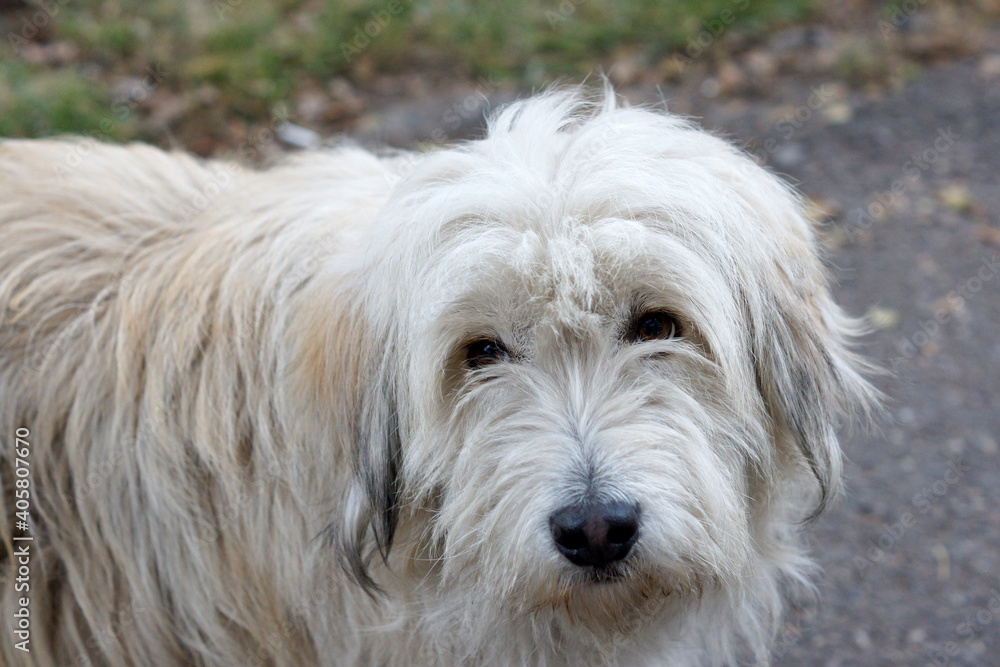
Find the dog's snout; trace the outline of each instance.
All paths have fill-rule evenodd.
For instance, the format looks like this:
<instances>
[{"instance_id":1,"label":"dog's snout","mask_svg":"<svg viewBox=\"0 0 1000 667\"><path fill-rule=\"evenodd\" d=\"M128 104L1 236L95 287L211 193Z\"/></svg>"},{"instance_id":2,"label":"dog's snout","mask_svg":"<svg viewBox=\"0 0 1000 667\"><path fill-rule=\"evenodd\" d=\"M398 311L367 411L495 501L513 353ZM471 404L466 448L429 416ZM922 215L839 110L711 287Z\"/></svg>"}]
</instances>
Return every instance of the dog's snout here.
<instances>
[{"instance_id":1,"label":"dog's snout","mask_svg":"<svg viewBox=\"0 0 1000 667\"><path fill-rule=\"evenodd\" d=\"M552 535L558 550L572 563L579 566L602 567L625 558L636 541L639 524L639 510L637 505L623 502L602 503L566 506L552 514L549 521Z\"/></svg>"}]
</instances>

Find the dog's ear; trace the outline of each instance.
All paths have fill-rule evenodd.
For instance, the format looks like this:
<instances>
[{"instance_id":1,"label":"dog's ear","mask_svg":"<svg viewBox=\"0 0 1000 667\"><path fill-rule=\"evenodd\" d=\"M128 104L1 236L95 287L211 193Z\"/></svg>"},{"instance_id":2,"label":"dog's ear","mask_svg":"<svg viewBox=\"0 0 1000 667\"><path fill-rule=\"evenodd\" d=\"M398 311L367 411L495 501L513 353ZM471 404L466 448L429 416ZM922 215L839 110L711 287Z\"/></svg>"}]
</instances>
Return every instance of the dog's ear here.
<instances>
[{"instance_id":1,"label":"dog's ear","mask_svg":"<svg viewBox=\"0 0 1000 667\"><path fill-rule=\"evenodd\" d=\"M341 495L321 500L321 506L334 514L322 534L322 539L334 547L341 567L367 591L373 594L379 591L368 569L376 555L387 561L397 526L400 490L401 443L397 391L398 361L391 351L399 348L388 344L392 332L378 332L365 315L364 298L354 290L344 286L340 283L317 281L307 299L309 303L335 304L328 308L308 308L301 311L301 321L295 324L301 336L295 343L296 355L293 376L299 380L296 386L304 414L315 413L317 421L315 432L327 434L321 446L329 457L331 448L338 468L331 473L340 478Z\"/></svg>"},{"instance_id":2,"label":"dog's ear","mask_svg":"<svg viewBox=\"0 0 1000 667\"><path fill-rule=\"evenodd\" d=\"M345 507L344 524L340 539L339 557L347 572L371 594L380 590L369 573L369 564L376 553L387 563L399 517L401 444L395 364L387 356L364 365L359 374L360 395L356 404L353 445L354 477Z\"/></svg>"},{"instance_id":3,"label":"dog's ear","mask_svg":"<svg viewBox=\"0 0 1000 667\"><path fill-rule=\"evenodd\" d=\"M839 419L867 413L877 404L877 393L860 373L870 367L848 348L849 339L862 332L859 323L847 317L831 299L820 262L810 253L801 265L776 269L780 275L760 282L777 287L769 294L757 294L757 302L749 307L752 346L757 384L771 418L779 446L787 442L801 454L819 485L819 498L816 506L806 519L808 523L820 515L837 492L841 475L842 459L836 431Z\"/></svg>"}]
</instances>

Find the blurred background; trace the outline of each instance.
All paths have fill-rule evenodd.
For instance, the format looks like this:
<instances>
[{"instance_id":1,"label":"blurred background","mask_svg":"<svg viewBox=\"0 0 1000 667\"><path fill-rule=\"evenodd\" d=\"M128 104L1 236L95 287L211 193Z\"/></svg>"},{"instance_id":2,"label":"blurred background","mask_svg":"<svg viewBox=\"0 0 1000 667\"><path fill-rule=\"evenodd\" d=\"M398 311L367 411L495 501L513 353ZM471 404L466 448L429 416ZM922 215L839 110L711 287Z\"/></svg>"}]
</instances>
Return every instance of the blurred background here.
<instances>
[{"instance_id":1,"label":"blurred background","mask_svg":"<svg viewBox=\"0 0 1000 667\"><path fill-rule=\"evenodd\" d=\"M810 534L823 571L820 603L793 610L773 652L777 665L1000 665L1000 49L1000 0L953 2L942 0L772 0L564 0L560 2L417 0L0 0L0 136L34 137L73 133L113 142L136 140L259 164L347 133L359 142L425 149L482 132L484 114L497 105L559 81L573 83L605 73L625 98L693 117L712 131L730 138L801 189L829 245L839 301L873 328L861 349L892 373L876 381L889 398L887 418L876 433L845 433L848 491Z\"/></svg>"}]
</instances>

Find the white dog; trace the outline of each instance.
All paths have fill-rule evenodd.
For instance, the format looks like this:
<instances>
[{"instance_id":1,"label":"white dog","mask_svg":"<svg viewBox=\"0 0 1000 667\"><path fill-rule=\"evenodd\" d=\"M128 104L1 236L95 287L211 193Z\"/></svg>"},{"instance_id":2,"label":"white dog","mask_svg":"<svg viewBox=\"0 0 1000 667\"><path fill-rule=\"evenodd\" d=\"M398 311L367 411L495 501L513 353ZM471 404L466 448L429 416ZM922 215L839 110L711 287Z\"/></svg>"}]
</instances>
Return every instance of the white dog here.
<instances>
[{"instance_id":1,"label":"white dog","mask_svg":"<svg viewBox=\"0 0 1000 667\"><path fill-rule=\"evenodd\" d=\"M487 138L440 152L381 157L353 147L307 155L268 171L252 172L141 146L118 147L75 141L6 141L0 145L0 402L3 449L2 656L8 665L666 665L734 663L741 655L765 663L788 590L809 572L797 532L835 494L841 467L834 422L874 399L846 343L853 327L831 300L813 232L791 190L734 148L674 117L563 91L515 104L493 117ZM25 566L30 587L14 587Z\"/></svg>"}]
</instances>

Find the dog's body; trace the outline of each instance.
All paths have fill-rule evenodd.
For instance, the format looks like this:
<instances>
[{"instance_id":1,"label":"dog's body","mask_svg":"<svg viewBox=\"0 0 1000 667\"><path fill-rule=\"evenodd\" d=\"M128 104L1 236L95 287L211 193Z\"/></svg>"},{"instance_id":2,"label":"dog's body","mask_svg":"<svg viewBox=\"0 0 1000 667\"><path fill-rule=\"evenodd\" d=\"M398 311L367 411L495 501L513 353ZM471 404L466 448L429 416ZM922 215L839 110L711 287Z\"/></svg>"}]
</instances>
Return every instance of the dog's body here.
<instances>
[{"instance_id":1,"label":"dog's body","mask_svg":"<svg viewBox=\"0 0 1000 667\"><path fill-rule=\"evenodd\" d=\"M790 191L736 150L670 116L553 94L514 106L495 118L487 139L433 154L379 158L355 148L310 155L269 171L250 172L139 146L115 147L55 141L0 143L0 426L6 443L22 428L29 432L33 533L30 594L15 592L14 453L5 445L2 519L8 554L1 566L4 662L46 665L455 665L716 664L747 650L763 662L780 618L784 585L801 581L809 566L798 546L797 527L834 492L840 472L834 418L872 400L845 343L850 325L829 298L813 235ZM31 654L14 648L18 597L31 599Z\"/></svg>"}]
</instances>

